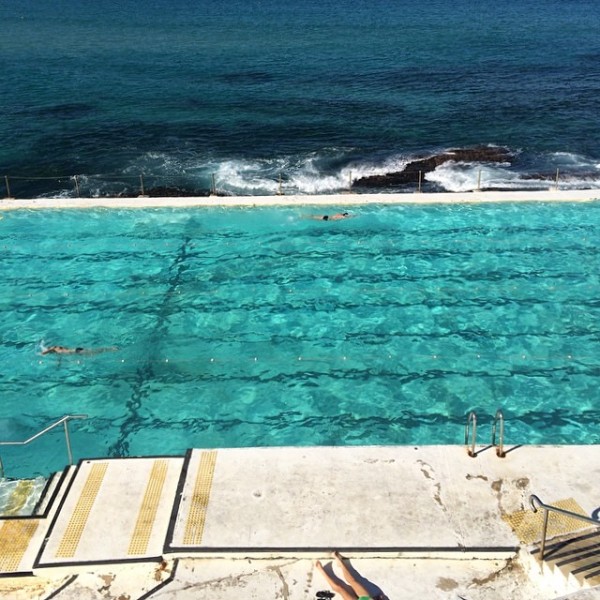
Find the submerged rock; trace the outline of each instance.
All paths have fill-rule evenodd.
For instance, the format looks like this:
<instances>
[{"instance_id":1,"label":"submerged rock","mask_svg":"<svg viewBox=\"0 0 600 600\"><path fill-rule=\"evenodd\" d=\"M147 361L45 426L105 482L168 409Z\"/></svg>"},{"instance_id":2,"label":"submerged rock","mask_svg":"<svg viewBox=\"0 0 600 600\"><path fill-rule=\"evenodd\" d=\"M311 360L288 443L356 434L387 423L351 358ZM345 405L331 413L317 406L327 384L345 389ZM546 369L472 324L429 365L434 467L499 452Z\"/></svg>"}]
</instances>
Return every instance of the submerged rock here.
<instances>
[{"instance_id":1,"label":"submerged rock","mask_svg":"<svg viewBox=\"0 0 600 600\"><path fill-rule=\"evenodd\" d=\"M434 155L417 159L408 163L402 171L393 172L380 175L375 175L362 177L353 182L353 187L389 187L410 184L415 184L419 182L419 172L423 182L425 178L425 174L434 170L439 166L448 161L463 162L510 162L513 156L508 149L501 147L480 146L472 148L453 149Z\"/></svg>"}]
</instances>

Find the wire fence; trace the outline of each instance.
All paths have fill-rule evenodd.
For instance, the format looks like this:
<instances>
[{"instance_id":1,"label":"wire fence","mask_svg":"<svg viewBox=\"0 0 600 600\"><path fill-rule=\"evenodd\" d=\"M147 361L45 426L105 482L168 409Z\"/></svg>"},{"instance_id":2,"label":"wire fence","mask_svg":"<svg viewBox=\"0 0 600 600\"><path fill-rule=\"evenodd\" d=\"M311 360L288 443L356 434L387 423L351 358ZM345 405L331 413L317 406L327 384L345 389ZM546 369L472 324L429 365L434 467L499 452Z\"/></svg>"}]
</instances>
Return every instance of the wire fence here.
<instances>
[{"instance_id":1,"label":"wire fence","mask_svg":"<svg viewBox=\"0 0 600 600\"><path fill-rule=\"evenodd\" d=\"M36 176L4 175L4 199L26 198L35 195L48 195L57 194L62 197L87 197L110 196L122 197L209 196L231 195L217 187L215 174L211 174L207 187L197 187L197 182L192 185L174 176L138 173L133 175L122 174L114 175L107 174ZM413 173L414 176L402 186L405 190L421 193L426 182L424 170ZM554 176L544 178L545 188L540 182L540 189L559 190L559 168ZM285 195L285 178L281 172L270 188L276 189L276 195ZM481 191L487 189L495 189L482 181L482 171L479 170L476 184L472 191ZM339 191L355 192L359 190L349 171L347 188ZM361 190L366 192L371 190L361 187ZM398 187L392 184L390 188Z\"/></svg>"},{"instance_id":2,"label":"wire fence","mask_svg":"<svg viewBox=\"0 0 600 600\"><path fill-rule=\"evenodd\" d=\"M91 197L105 195L125 197L146 196L200 196L219 195L213 175L210 188L191 188L172 177L164 177L140 173L136 175L108 175L104 174L49 176L30 176L4 175L4 199L12 199L28 197L32 195L53 195L76 197Z\"/></svg>"}]
</instances>

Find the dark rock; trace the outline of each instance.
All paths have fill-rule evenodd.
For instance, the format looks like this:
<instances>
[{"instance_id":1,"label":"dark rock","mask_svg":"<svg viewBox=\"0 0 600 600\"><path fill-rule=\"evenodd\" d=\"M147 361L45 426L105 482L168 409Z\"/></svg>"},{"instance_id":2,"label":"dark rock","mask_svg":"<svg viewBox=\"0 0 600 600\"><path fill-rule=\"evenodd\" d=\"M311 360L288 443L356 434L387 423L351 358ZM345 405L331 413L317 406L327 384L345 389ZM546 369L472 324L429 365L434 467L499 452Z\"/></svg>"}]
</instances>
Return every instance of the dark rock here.
<instances>
[{"instance_id":1,"label":"dark rock","mask_svg":"<svg viewBox=\"0 0 600 600\"><path fill-rule=\"evenodd\" d=\"M408 163L402 171L389 173L382 175L377 175L362 177L353 182L353 187L389 187L419 183L419 172L423 181L425 180L425 174L434 170L442 164L449 161L464 162L510 162L512 156L508 149L500 147L481 146L472 148L454 149L428 157L419 158Z\"/></svg>"},{"instance_id":2,"label":"dark rock","mask_svg":"<svg viewBox=\"0 0 600 600\"><path fill-rule=\"evenodd\" d=\"M144 196L155 198L160 197L204 197L210 195L210 190L191 190L174 187L159 186L147 189L144 190ZM120 197L136 197L140 196L140 190L133 192L124 192L118 195Z\"/></svg>"}]
</instances>

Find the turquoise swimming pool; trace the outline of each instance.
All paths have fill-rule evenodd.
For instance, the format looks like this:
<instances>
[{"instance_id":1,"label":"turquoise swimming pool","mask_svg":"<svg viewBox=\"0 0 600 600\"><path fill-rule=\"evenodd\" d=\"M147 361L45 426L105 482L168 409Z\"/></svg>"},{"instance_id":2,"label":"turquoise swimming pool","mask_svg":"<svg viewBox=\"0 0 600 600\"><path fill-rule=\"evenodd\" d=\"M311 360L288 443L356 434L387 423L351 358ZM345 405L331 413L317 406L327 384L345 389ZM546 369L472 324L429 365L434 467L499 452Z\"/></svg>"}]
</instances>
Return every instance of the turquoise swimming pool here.
<instances>
[{"instance_id":1,"label":"turquoise swimming pool","mask_svg":"<svg viewBox=\"0 0 600 600\"><path fill-rule=\"evenodd\" d=\"M599 443L600 270L599 249L600 203L360 207L350 219L324 222L307 218L323 210L306 207L23 211L6 212L0 222L0 244L3 252L0 286L0 440L22 440L64 414L85 413L89 418L72 426L75 457L182 453L187 447L462 443L467 412L478 412L480 441L488 440L490 420L499 407L505 412L507 443ZM65 462L64 443L60 431L23 449L2 451L8 475L45 471L46 463ZM40 355L40 342L89 349L117 346L119 350L98 354Z\"/></svg>"}]
</instances>

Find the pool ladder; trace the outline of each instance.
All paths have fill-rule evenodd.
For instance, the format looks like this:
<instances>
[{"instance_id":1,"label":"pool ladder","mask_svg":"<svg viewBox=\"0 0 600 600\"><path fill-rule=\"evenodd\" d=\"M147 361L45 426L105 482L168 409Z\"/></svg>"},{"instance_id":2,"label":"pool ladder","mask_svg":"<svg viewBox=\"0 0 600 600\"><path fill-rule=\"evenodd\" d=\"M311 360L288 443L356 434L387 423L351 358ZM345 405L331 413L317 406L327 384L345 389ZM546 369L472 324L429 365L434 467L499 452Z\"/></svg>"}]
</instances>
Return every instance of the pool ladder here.
<instances>
[{"instance_id":1,"label":"pool ladder","mask_svg":"<svg viewBox=\"0 0 600 600\"><path fill-rule=\"evenodd\" d=\"M507 455L504 449L504 416L502 410L498 409L493 420L491 446L496 448L496 455L502 459ZM477 417L475 412L471 411L468 415L465 430L465 445L469 456L476 457L477 454L475 450L477 427ZM498 439L498 444L496 444L496 434L497 428L499 428Z\"/></svg>"}]
</instances>

